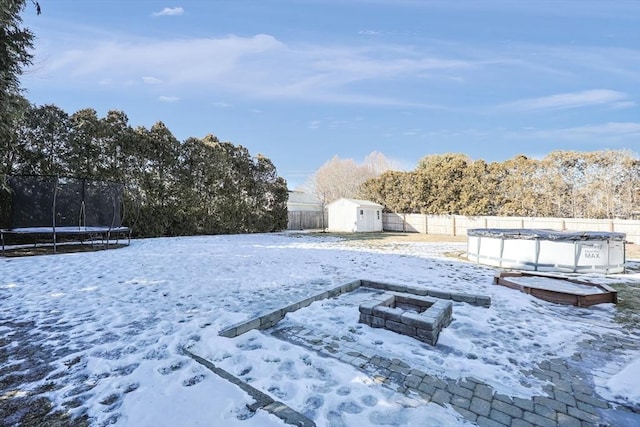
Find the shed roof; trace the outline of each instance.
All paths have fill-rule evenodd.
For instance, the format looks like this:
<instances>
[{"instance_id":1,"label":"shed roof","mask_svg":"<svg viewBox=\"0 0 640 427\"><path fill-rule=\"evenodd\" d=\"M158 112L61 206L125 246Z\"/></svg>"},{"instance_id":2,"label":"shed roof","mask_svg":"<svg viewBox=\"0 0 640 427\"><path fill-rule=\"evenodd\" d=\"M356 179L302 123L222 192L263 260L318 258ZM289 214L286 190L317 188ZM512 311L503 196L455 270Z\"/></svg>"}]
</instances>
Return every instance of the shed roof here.
<instances>
[{"instance_id":1,"label":"shed roof","mask_svg":"<svg viewBox=\"0 0 640 427\"><path fill-rule=\"evenodd\" d=\"M383 205L375 203L375 202L364 200L355 199L347 198L341 198L329 204L329 206L342 201L346 201L351 203L359 207L383 208Z\"/></svg>"}]
</instances>

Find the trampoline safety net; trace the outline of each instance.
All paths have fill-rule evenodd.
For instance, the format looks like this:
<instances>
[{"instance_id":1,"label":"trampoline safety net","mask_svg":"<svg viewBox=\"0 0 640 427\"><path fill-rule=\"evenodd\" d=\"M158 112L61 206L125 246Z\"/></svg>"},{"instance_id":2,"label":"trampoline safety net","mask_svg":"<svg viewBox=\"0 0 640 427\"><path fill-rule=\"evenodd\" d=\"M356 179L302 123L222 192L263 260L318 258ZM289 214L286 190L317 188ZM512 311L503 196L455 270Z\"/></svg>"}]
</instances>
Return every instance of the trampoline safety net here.
<instances>
[{"instance_id":1,"label":"trampoline safety net","mask_svg":"<svg viewBox=\"0 0 640 427\"><path fill-rule=\"evenodd\" d=\"M11 192L11 206L10 229L36 227L98 227L117 228L122 226L122 214L121 210L124 186L120 183L85 179L49 176L10 176L8 182Z\"/></svg>"}]
</instances>

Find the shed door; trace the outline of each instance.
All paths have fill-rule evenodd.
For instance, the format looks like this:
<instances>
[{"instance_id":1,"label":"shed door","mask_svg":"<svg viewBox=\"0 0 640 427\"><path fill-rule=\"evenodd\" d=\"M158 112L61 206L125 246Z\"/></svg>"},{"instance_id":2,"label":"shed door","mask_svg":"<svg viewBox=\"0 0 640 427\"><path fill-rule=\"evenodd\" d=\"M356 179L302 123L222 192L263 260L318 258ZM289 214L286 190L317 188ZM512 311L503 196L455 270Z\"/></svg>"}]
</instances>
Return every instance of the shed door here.
<instances>
[{"instance_id":1,"label":"shed door","mask_svg":"<svg viewBox=\"0 0 640 427\"><path fill-rule=\"evenodd\" d=\"M375 229L375 211L370 209L365 209L364 212L364 231L374 231Z\"/></svg>"}]
</instances>

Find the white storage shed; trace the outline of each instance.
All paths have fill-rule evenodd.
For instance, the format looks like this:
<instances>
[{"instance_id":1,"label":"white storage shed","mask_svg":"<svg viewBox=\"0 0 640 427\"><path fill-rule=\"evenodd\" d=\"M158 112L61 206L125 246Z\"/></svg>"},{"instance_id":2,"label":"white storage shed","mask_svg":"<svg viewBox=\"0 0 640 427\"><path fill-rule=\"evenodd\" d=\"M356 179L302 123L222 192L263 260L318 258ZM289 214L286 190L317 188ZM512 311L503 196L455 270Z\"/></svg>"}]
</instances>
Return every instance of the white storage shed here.
<instances>
[{"instance_id":1,"label":"white storage shed","mask_svg":"<svg viewBox=\"0 0 640 427\"><path fill-rule=\"evenodd\" d=\"M336 232L379 232L383 230L382 219L382 205L369 201L353 199L341 198L327 205L328 213L328 230Z\"/></svg>"}]
</instances>

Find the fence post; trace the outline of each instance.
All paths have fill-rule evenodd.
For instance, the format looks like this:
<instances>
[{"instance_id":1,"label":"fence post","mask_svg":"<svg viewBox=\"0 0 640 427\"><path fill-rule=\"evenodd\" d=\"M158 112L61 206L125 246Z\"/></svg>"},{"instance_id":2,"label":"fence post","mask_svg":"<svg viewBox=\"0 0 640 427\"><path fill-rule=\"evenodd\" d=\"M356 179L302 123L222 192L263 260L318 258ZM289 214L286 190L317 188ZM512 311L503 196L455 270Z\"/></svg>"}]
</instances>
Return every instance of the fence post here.
<instances>
[{"instance_id":1,"label":"fence post","mask_svg":"<svg viewBox=\"0 0 640 427\"><path fill-rule=\"evenodd\" d=\"M456 236L456 220L455 216L452 216L452 235L455 236Z\"/></svg>"}]
</instances>

